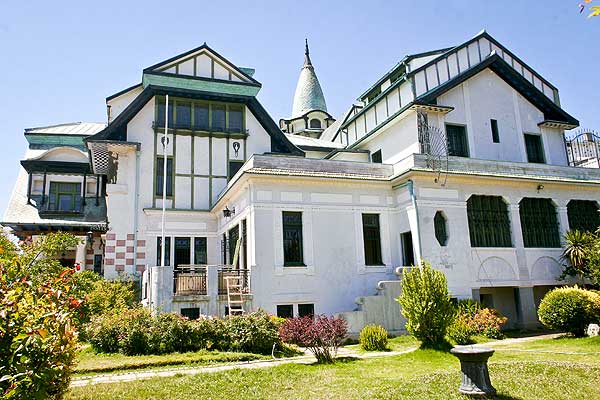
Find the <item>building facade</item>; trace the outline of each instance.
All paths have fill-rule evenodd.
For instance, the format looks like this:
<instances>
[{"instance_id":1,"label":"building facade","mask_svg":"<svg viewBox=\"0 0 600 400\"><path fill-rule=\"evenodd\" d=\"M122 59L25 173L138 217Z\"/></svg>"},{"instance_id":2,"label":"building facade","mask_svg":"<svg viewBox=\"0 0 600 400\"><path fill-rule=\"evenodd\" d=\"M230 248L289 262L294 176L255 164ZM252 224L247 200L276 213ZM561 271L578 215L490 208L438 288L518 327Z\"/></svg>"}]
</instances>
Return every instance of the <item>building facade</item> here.
<instances>
[{"instance_id":1,"label":"building facade","mask_svg":"<svg viewBox=\"0 0 600 400\"><path fill-rule=\"evenodd\" d=\"M531 327L537 325L536 306L549 288L569 282L561 280L563 235L569 229L591 230L599 226L600 169L573 167L563 134L580 123L561 108L558 89L484 31L459 46L407 56L363 94L336 120L330 116L307 47L290 117L276 124L256 98L262 84L253 79L253 69L238 67L206 45L144 69L141 83L107 98L110 124L84 140L90 155L90 175L104 177L107 225L103 243L104 277L115 278L120 272L142 275L143 302L150 307L195 316L201 314L224 315L235 307L246 311L260 308L281 316L340 313L349 320L351 331L357 332L365 323L376 322L398 332L404 327L395 298L399 294L401 269L426 260L445 273L453 297L478 299L508 315L511 326ZM163 205L165 241L162 254ZM231 300L233 291L241 300Z\"/></svg>"}]
</instances>

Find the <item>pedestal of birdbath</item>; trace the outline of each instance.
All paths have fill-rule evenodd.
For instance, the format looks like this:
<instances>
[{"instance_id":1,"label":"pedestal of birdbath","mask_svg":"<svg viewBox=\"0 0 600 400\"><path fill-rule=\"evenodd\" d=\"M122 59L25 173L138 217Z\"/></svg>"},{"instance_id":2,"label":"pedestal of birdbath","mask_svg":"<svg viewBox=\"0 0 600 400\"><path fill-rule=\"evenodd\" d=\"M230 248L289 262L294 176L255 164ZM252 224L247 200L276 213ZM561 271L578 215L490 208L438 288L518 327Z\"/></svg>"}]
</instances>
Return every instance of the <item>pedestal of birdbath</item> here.
<instances>
[{"instance_id":1,"label":"pedestal of birdbath","mask_svg":"<svg viewBox=\"0 0 600 400\"><path fill-rule=\"evenodd\" d=\"M491 383L487 363L488 359L493 355L494 349L474 346L459 346L453 348L450 352L460 360L462 380L460 385L459 392L467 395L476 396L495 396L496 390Z\"/></svg>"}]
</instances>

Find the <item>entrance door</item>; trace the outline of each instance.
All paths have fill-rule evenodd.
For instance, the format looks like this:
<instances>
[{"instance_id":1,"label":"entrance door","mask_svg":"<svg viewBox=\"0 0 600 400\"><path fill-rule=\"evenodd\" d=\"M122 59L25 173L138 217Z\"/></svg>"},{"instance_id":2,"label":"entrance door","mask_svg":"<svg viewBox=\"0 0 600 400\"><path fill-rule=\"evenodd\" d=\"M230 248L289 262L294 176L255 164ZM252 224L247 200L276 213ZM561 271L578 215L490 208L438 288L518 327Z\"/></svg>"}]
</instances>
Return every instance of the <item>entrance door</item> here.
<instances>
[{"instance_id":1,"label":"entrance door","mask_svg":"<svg viewBox=\"0 0 600 400\"><path fill-rule=\"evenodd\" d=\"M189 264L191 263L191 245L189 237L175 237L175 246L174 261L176 270L180 265Z\"/></svg>"},{"instance_id":2,"label":"entrance door","mask_svg":"<svg viewBox=\"0 0 600 400\"><path fill-rule=\"evenodd\" d=\"M403 266L411 266L415 264L413 247L412 234L409 230L408 232L401 233L401 240L403 260Z\"/></svg>"}]
</instances>

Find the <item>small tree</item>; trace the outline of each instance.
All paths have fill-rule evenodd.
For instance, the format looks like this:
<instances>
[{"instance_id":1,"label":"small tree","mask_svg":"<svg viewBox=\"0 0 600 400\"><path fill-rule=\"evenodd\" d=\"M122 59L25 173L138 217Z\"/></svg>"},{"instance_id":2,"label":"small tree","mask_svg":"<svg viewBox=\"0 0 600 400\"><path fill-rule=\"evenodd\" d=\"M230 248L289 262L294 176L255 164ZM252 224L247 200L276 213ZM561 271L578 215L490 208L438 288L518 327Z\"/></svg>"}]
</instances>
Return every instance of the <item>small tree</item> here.
<instances>
[{"instance_id":1,"label":"small tree","mask_svg":"<svg viewBox=\"0 0 600 400\"><path fill-rule=\"evenodd\" d=\"M566 245L561 258L567 263L561 277L572 276L578 276L582 281L587 278L595 285L600 286L600 230L593 233L574 230L566 232L565 237Z\"/></svg>"},{"instance_id":2,"label":"small tree","mask_svg":"<svg viewBox=\"0 0 600 400\"><path fill-rule=\"evenodd\" d=\"M409 332L422 342L422 347L438 347L444 344L447 329L454 320L456 312L449 295L445 275L440 271L435 270L427 263L423 262L419 268L413 268L403 273L401 296L396 300L402 305L402 313L407 320L406 327Z\"/></svg>"},{"instance_id":3,"label":"small tree","mask_svg":"<svg viewBox=\"0 0 600 400\"><path fill-rule=\"evenodd\" d=\"M347 322L342 318L328 317L323 315L313 317L303 317L291 318L285 321L280 327L279 334L283 341L289 343L308 348L316 358L319 363L330 363L334 362L337 351L347 333Z\"/></svg>"},{"instance_id":4,"label":"small tree","mask_svg":"<svg viewBox=\"0 0 600 400\"><path fill-rule=\"evenodd\" d=\"M7 240L6 236L0 235L0 392L5 398L16 399L33 399L60 398L67 391L75 358L77 333L72 324L72 316L81 307L81 301L77 296L77 282L73 279L75 269L62 267L56 258L78 241L73 236L64 234L51 234L43 237L33 243L24 245L20 250Z\"/></svg>"},{"instance_id":5,"label":"small tree","mask_svg":"<svg viewBox=\"0 0 600 400\"><path fill-rule=\"evenodd\" d=\"M557 288L547 293L541 302L538 311L538 316L541 322L548 328L560 330L568 332L577 337L583 336L587 325L594 322L599 322L600 314L600 295L594 292L576 287L569 287Z\"/></svg>"}]
</instances>

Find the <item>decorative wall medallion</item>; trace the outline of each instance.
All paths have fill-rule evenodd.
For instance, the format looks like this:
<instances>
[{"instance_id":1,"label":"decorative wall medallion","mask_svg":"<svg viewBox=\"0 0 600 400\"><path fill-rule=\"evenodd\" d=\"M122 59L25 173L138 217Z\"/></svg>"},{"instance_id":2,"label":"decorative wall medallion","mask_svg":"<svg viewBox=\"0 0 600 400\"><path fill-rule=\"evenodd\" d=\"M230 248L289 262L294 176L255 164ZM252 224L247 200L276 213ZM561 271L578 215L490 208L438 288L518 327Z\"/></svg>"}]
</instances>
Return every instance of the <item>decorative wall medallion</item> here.
<instances>
[{"instance_id":1,"label":"decorative wall medallion","mask_svg":"<svg viewBox=\"0 0 600 400\"><path fill-rule=\"evenodd\" d=\"M238 156L239 150L241 146L239 142L235 141L234 141L232 145L236 159Z\"/></svg>"}]
</instances>

